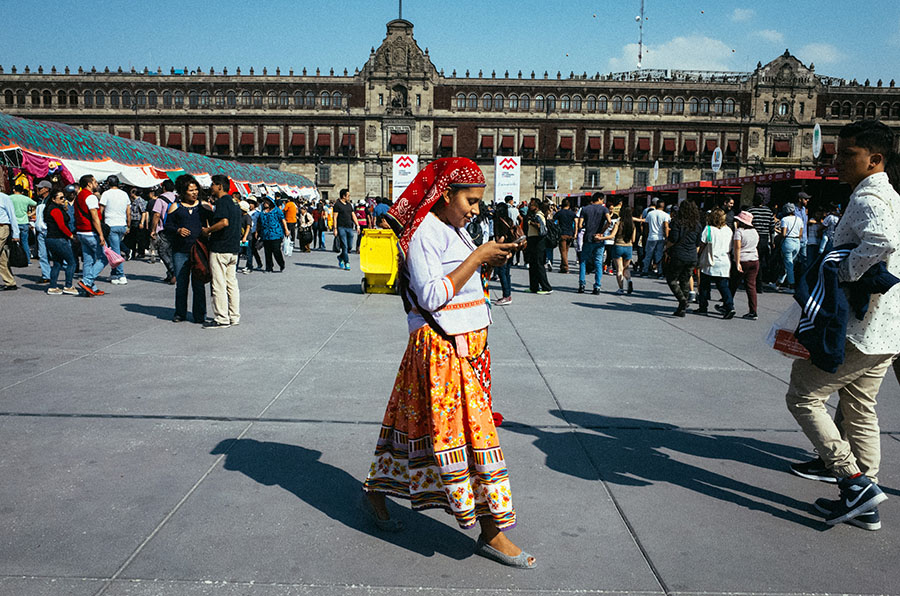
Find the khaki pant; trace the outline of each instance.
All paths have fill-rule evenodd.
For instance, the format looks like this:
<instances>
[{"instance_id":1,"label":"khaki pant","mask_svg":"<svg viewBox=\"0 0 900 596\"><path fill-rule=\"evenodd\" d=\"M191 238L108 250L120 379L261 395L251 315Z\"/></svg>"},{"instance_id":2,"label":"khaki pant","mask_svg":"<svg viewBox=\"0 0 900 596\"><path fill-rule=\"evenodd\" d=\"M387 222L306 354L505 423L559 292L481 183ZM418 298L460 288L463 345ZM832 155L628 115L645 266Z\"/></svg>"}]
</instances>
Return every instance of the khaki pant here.
<instances>
[{"instance_id":1,"label":"khaki pant","mask_svg":"<svg viewBox=\"0 0 900 596\"><path fill-rule=\"evenodd\" d=\"M833 375L816 367L808 360L798 360L793 363L789 388L786 397L787 407L815 448L819 456L837 477L843 478L861 472L876 483L880 464L880 431L875 409L877 396L884 376L892 361L894 355L865 355L848 340L844 362ZM840 430L826 409L826 401L836 390L839 396Z\"/></svg>"},{"instance_id":2,"label":"khaki pant","mask_svg":"<svg viewBox=\"0 0 900 596\"><path fill-rule=\"evenodd\" d=\"M12 235L10 226L7 224L0 224L0 279L5 286L16 286L16 281L12 274L9 264L9 250L8 246Z\"/></svg>"},{"instance_id":3,"label":"khaki pant","mask_svg":"<svg viewBox=\"0 0 900 596\"><path fill-rule=\"evenodd\" d=\"M210 268L212 277L211 286L214 318L217 323L237 325L240 320L240 300L239 289L236 274L237 254L210 252Z\"/></svg>"}]
</instances>

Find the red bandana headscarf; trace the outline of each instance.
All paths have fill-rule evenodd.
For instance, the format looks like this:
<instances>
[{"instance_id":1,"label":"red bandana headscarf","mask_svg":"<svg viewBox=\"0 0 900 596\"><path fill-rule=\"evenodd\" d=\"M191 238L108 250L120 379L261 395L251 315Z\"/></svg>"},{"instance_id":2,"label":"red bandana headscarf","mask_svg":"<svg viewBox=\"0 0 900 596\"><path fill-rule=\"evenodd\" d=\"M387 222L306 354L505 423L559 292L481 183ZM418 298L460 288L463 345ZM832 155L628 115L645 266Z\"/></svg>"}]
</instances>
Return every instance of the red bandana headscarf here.
<instances>
[{"instance_id":1,"label":"red bandana headscarf","mask_svg":"<svg viewBox=\"0 0 900 596\"><path fill-rule=\"evenodd\" d=\"M485 179L483 173L475 162L466 157L440 158L431 163L418 174L387 213L387 217L399 239L399 246L404 256L406 255L411 237L447 187L485 187Z\"/></svg>"}]
</instances>

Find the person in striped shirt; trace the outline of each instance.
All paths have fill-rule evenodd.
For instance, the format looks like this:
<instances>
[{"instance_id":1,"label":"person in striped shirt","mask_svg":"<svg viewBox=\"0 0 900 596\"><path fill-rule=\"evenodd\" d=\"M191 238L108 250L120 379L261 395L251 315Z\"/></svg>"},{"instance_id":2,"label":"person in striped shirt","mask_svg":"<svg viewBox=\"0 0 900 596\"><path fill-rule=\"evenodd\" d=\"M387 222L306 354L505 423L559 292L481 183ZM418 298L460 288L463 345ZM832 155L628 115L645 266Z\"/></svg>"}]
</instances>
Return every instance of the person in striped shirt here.
<instances>
[{"instance_id":1,"label":"person in striped shirt","mask_svg":"<svg viewBox=\"0 0 900 596\"><path fill-rule=\"evenodd\" d=\"M772 253L774 249L774 239L776 219L773 212L764 202L763 195L756 193L753 200L753 207L747 210L753 217L752 224L759 234L758 254L759 258L759 267L756 279L756 286L757 294L763 293L764 284L772 282Z\"/></svg>"}]
</instances>

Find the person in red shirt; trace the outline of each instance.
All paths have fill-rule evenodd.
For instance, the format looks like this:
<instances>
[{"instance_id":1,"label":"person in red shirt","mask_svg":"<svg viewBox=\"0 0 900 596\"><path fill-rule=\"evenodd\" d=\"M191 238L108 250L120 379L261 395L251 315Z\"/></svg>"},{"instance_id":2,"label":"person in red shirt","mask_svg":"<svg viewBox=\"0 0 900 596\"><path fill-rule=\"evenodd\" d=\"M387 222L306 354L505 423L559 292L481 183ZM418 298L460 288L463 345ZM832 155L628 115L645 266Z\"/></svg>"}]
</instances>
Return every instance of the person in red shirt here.
<instances>
[{"instance_id":1,"label":"person in red shirt","mask_svg":"<svg viewBox=\"0 0 900 596\"><path fill-rule=\"evenodd\" d=\"M95 282L96 278L108 263L104 253L106 243L101 226L102 208L95 193L99 186L94 176L88 174L81 177L79 181L80 190L75 201L75 228L81 244L83 262L82 279L79 286L87 297L102 296L105 292L97 288Z\"/></svg>"}]
</instances>

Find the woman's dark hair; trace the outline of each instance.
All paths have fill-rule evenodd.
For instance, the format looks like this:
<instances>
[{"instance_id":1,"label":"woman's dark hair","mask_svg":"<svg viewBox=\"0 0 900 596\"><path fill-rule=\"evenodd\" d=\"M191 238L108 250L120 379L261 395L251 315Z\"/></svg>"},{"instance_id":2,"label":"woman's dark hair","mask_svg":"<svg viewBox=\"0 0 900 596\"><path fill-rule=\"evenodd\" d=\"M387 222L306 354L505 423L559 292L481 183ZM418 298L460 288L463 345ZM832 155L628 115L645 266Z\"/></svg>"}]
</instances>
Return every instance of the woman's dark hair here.
<instances>
[{"instance_id":1,"label":"woman's dark hair","mask_svg":"<svg viewBox=\"0 0 900 596\"><path fill-rule=\"evenodd\" d=\"M680 205L677 214L677 222L684 230L692 230L700 225L700 216L698 207L692 200L685 200Z\"/></svg>"},{"instance_id":2,"label":"woman's dark hair","mask_svg":"<svg viewBox=\"0 0 900 596\"><path fill-rule=\"evenodd\" d=\"M183 198L187 191L188 187L192 184L196 185L199 191L200 186L195 177L189 174L182 174L175 179L175 187L179 198Z\"/></svg>"},{"instance_id":3,"label":"woman's dark hair","mask_svg":"<svg viewBox=\"0 0 900 596\"><path fill-rule=\"evenodd\" d=\"M616 237L621 239L627 242L631 242L634 234L634 226L632 208L628 206L623 206L620 210L617 233Z\"/></svg>"}]
</instances>

